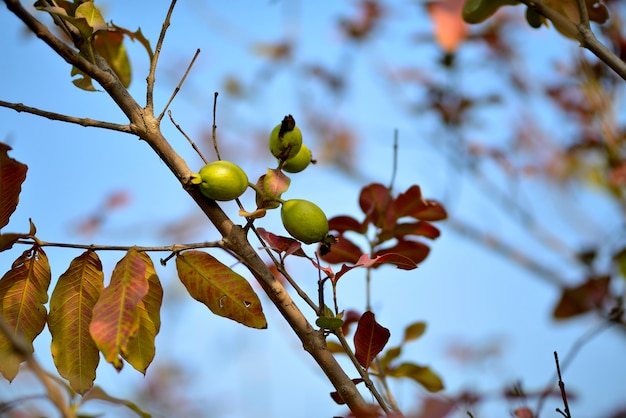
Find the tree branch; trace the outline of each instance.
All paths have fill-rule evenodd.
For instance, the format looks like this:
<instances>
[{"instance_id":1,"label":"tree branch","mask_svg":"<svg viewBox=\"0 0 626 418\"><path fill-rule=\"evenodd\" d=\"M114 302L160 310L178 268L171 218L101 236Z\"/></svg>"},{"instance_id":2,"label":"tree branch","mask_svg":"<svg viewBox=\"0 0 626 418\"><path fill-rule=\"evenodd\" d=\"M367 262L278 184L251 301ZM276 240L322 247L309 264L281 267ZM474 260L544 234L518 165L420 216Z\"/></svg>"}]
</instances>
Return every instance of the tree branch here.
<instances>
[{"instance_id":1,"label":"tree branch","mask_svg":"<svg viewBox=\"0 0 626 418\"><path fill-rule=\"evenodd\" d=\"M595 37L588 24L586 26L582 19L580 24L576 24L560 13L540 1L532 0L518 0L522 3L535 10L561 28L567 33L575 36L582 46L590 51L611 68L622 78L626 81L626 63L623 61Z\"/></svg>"},{"instance_id":2,"label":"tree branch","mask_svg":"<svg viewBox=\"0 0 626 418\"><path fill-rule=\"evenodd\" d=\"M81 118L69 116L24 105L20 103L13 103L0 100L0 107L4 107L12 109L18 112L24 112L54 120L80 125L84 127L93 127L117 131L125 133L132 133L133 131L130 125L125 125L95 120L88 118Z\"/></svg>"}]
</instances>

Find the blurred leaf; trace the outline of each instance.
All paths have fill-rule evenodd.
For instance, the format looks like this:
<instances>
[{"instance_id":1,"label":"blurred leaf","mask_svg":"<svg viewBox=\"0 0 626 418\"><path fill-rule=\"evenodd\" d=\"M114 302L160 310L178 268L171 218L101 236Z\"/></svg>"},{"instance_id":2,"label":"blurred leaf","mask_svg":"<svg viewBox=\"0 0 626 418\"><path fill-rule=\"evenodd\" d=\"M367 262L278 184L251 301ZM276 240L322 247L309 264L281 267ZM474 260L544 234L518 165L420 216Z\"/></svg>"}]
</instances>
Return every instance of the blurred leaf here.
<instances>
[{"instance_id":1,"label":"blurred leaf","mask_svg":"<svg viewBox=\"0 0 626 418\"><path fill-rule=\"evenodd\" d=\"M179 254L176 259L176 264L179 277L192 297L206 305L214 314L231 319L249 327L261 329L267 328L267 324L260 301L247 280L206 252L191 250Z\"/></svg>"},{"instance_id":2,"label":"blurred leaf","mask_svg":"<svg viewBox=\"0 0 626 418\"><path fill-rule=\"evenodd\" d=\"M413 263L418 264L424 260L428 255L430 251L429 247L421 242L404 240L399 240L397 244L390 248L386 248L376 251L375 256L381 256L395 254L405 257L411 260Z\"/></svg>"},{"instance_id":3,"label":"blurred leaf","mask_svg":"<svg viewBox=\"0 0 626 418\"><path fill-rule=\"evenodd\" d=\"M139 318L139 327L137 332L128 342L127 349L122 355L125 360L138 371L145 374L147 368L153 360L156 351L155 344L155 339L160 329L160 310L163 297L163 289L152 262L148 254L140 251L139 255L145 264L146 268L145 275L148 285L148 291L144 297L138 302L137 307Z\"/></svg>"},{"instance_id":4,"label":"blurred leaf","mask_svg":"<svg viewBox=\"0 0 626 418\"><path fill-rule=\"evenodd\" d=\"M363 253L361 249L349 239L342 235L337 238L337 242L333 244L330 251L321 257L324 261L331 264L350 263L356 263Z\"/></svg>"},{"instance_id":5,"label":"blurred leaf","mask_svg":"<svg viewBox=\"0 0 626 418\"><path fill-rule=\"evenodd\" d=\"M92 387L96 376L96 368L99 362L99 351L89 332L89 328L93 314L93 309L100 296L104 286L104 278L101 261L94 251L89 250L72 260L67 271L60 276L50 299L50 312L48 318L48 327L52 336L51 351L55 365L60 375L68 380L73 390L79 393L83 394Z\"/></svg>"},{"instance_id":6,"label":"blurred leaf","mask_svg":"<svg viewBox=\"0 0 626 418\"><path fill-rule=\"evenodd\" d=\"M444 418L450 416L450 413L454 411L457 407L457 402L453 399L444 398L440 397L427 397L422 403L420 412L413 418Z\"/></svg>"},{"instance_id":7,"label":"blurred leaf","mask_svg":"<svg viewBox=\"0 0 626 418\"><path fill-rule=\"evenodd\" d=\"M614 262L616 263L619 271L622 276L622 278L626 279L626 246L619 251L613 257Z\"/></svg>"},{"instance_id":8,"label":"blurred leaf","mask_svg":"<svg viewBox=\"0 0 626 418\"><path fill-rule=\"evenodd\" d=\"M389 340L390 335L390 331L386 328L382 326L375 321L375 315L370 311L366 311L361 317L358 323L354 338L355 352L355 356L361 365L367 369L373 360L381 351Z\"/></svg>"},{"instance_id":9,"label":"blurred leaf","mask_svg":"<svg viewBox=\"0 0 626 418\"><path fill-rule=\"evenodd\" d=\"M124 87L128 88L131 81L131 68L126 49L123 43L124 38L123 34L112 31L100 31L95 35L94 46L96 51L104 58L120 80Z\"/></svg>"},{"instance_id":10,"label":"blurred leaf","mask_svg":"<svg viewBox=\"0 0 626 418\"><path fill-rule=\"evenodd\" d=\"M19 195L21 191L21 186L25 179L28 167L25 165L8 156L8 152L12 148L4 143L0 142L0 230L8 224L10 216L15 210L19 201Z\"/></svg>"},{"instance_id":11,"label":"blurred leaf","mask_svg":"<svg viewBox=\"0 0 626 418\"><path fill-rule=\"evenodd\" d=\"M404 338L403 339L403 343L413 341L417 339L423 335L426 329L426 323L421 321L420 322L416 322L409 325L405 328Z\"/></svg>"},{"instance_id":12,"label":"blurred leaf","mask_svg":"<svg viewBox=\"0 0 626 418\"><path fill-rule=\"evenodd\" d=\"M111 27L117 32L121 33L127 36L134 41L138 41L147 51L149 56L149 60L152 61L154 54L150 42L143 34L139 27L136 32L132 32L125 28L116 25L111 23Z\"/></svg>"},{"instance_id":13,"label":"blurred leaf","mask_svg":"<svg viewBox=\"0 0 626 418\"><path fill-rule=\"evenodd\" d=\"M602 276L598 278L591 278L580 285L572 288L563 288L561 297L554 310L553 315L555 319L564 319L579 315L590 311L600 306L608 293L608 288L610 281L610 276Z\"/></svg>"},{"instance_id":14,"label":"blurred leaf","mask_svg":"<svg viewBox=\"0 0 626 418\"><path fill-rule=\"evenodd\" d=\"M22 253L14 262L11 268L0 280L0 314L5 320L14 334L20 338L24 338L29 347L29 351L33 352L32 343L35 337L40 334L45 325L47 313L44 305L48 300L47 290L51 280L51 274L48 259L43 249L36 245ZM17 374L19 365L23 359L18 357L15 353L11 343L4 334L0 332L0 357L4 361L0 361L0 372L7 380L12 381Z\"/></svg>"},{"instance_id":15,"label":"blurred leaf","mask_svg":"<svg viewBox=\"0 0 626 418\"><path fill-rule=\"evenodd\" d=\"M360 222L354 218L350 216L335 216L329 220L329 230L338 232L342 234L347 231L354 231L363 234L367 231L367 225Z\"/></svg>"},{"instance_id":16,"label":"blurred leaf","mask_svg":"<svg viewBox=\"0 0 626 418\"><path fill-rule=\"evenodd\" d=\"M93 310L93 318L89 329L91 335L99 349L103 354L107 362L111 363L117 370L121 370L123 364L120 357L126 353L129 340L139 331L140 319L138 305L150 289L146 275L147 266L139 252L132 247L116 265L113 271L109 285L103 291Z\"/></svg>"},{"instance_id":17,"label":"blurred leaf","mask_svg":"<svg viewBox=\"0 0 626 418\"><path fill-rule=\"evenodd\" d=\"M387 375L393 377L404 377L409 378L420 384L427 390L431 392L436 392L445 389L441 378L428 367L418 365L411 363L403 363L396 367L387 370Z\"/></svg>"},{"instance_id":18,"label":"blurred leaf","mask_svg":"<svg viewBox=\"0 0 626 418\"><path fill-rule=\"evenodd\" d=\"M399 357L402 351L402 346L397 346L388 349L384 353L380 359L380 368L384 371L388 370L389 364L395 359Z\"/></svg>"},{"instance_id":19,"label":"blurred leaf","mask_svg":"<svg viewBox=\"0 0 626 418\"><path fill-rule=\"evenodd\" d=\"M326 340L327 348L331 353L336 354L345 354L345 351L342 345L333 341L327 341Z\"/></svg>"},{"instance_id":20,"label":"blurred leaf","mask_svg":"<svg viewBox=\"0 0 626 418\"><path fill-rule=\"evenodd\" d=\"M448 0L446 1L430 1L426 3L428 13L433 23L434 37L439 46L447 53L451 53L455 51L459 45L467 36L467 26L462 18L462 12L464 0Z\"/></svg>"},{"instance_id":21,"label":"blurred leaf","mask_svg":"<svg viewBox=\"0 0 626 418\"><path fill-rule=\"evenodd\" d=\"M358 323L359 319L360 319L361 315L360 313L354 310L347 310L346 312L345 310L343 317L344 323L342 327L342 331L345 337L346 336L350 334L350 326L355 323Z\"/></svg>"},{"instance_id":22,"label":"blurred leaf","mask_svg":"<svg viewBox=\"0 0 626 418\"><path fill-rule=\"evenodd\" d=\"M92 399L104 401L113 404L124 406L128 408L134 412L141 417L145 418L149 418L152 416L150 414L144 411L131 401L123 399L113 397L107 394L103 389L98 386L94 386L90 391L85 394L81 400L82 404Z\"/></svg>"}]
</instances>

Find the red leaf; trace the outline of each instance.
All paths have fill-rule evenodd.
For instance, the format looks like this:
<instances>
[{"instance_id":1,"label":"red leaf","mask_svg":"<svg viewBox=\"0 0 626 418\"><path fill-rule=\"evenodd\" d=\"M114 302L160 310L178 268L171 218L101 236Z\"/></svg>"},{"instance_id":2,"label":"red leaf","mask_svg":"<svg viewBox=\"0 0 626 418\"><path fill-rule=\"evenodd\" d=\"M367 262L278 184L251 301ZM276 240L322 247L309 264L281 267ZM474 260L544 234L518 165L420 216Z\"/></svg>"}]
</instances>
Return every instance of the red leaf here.
<instances>
[{"instance_id":1,"label":"red leaf","mask_svg":"<svg viewBox=\"0 0 626 418\"><path fill-rule=\"evenodd\" d=\"M270 248L279 254L283 252L287 255L291 254L303 257L307 256L301 248L301 243L294 239L287 237L277 235L267 231L263 228L257 228L257 231Z\"/></svg>"},{"instance_id":2,"label":"red leaf","mask_svg":"<svg viewBox=\"0 0 626 418\"><path fill-rule=\"evenodd\" d=\"M403 256L408 258L417 264L423 261L428 256L430 249L427 245L417 241L401 240L394 246L390 248L380 250L376 252L375 256L382 256L388 254L394 254Z\"/></svg>"},{"instance_id":3,"label":"red leaf","mask_svg":"<svg viewBox=\"0 0 626 418\"><path fill-rule=\"evenodd\" d=\"M564 319L585 313L601 305L608 292L610 276L603 276L598 278L592 278L577 287L563 289L562 295L552 315L557 319Z\"/></svg>"},{"instance_id":4,"label":"red leaf","mask_svg":"<svg viewBox=\"0 0 626 418\"><path fill-rule=\"evenodd\" d=\"M331 264L348 263L356 263L363 252L360 248L349 239L343 236L337 238L337 243L333 244L329 252L321 257L324 261Z\"/></svg>"},{"instance_id":5,"label":"red leaf","mask_svg":"<svg viewBox=\"0 0 626 418\"><path fill-rule=\"evenodd\" d=\"M431 239L435 239L439 237L440 233L439 229L430 223L423 221L416 221L418 222L404 223L398 223L391 230L383 231L379 236L379 241L383 242L393 238L401 239L406 236L423 236Z\"/></svg>"},{"instance_id":6,"label":"red leaf","mask_svg":"<svg viewBox=\"0 0 626 418\"><path fill-rule=\"evenodd\" d=\"M12 147L0 142L0 229L8 224L9 218L17 206L22 184L26 178L27 166L19 162L12 158L8 157L8 152Z\"/></svg>"},{"instance_id":7,"label":"red leaf","mask_svg":"<svg viewBox=\"0 0 626 418\"><path fill-rule=\"evenodd\" d=\"M393 206L393 199L388 188L380 183L373 183L363 188L359 197L359 204L362 210L366 215L366 222L371 222L376 226L386 229L394 225L395 221Z\"/></svg>"},{"instance_id":8,"label":"red leaf","mask_svg":"<svg viewBox=\"0 0 626 418\"><path fill-rule=\"evenodd\" d=\"M361 315L360 313L354 310L349 310L344 313L343 318L344 322L342 326L342 330L343 334L347 336L349 334L350 330L350 325L351 325L359 320Z\"/></svg>"},{"instance_id":9,"label":"red leaf","mask_svg":"<svg viewBox=\"0 0 626 418\"><path fill-rule=\"evenodd\" d=\"M367 369L373 360L382 350L390 338L390 331L375 321L375 315L370 311L366 311L360 318L354 338L355 350L355 356L361 365Z\"/></svg>"},{"instance_id":10,"label":"red leaf","mask_svg":"<svg viewBox=\"0 0 626 418\"><path fill-rule=\"evenodd\" d=\"M410 216L423 221L437 221L447 219L447 212L441 204L434 200L426 200L426 207L423 208L412 213Z\"/></svg>"},{"instance_id":11,"label":"red leaf","mask_svg":"<svg viewBox=\"0 0 626 418\"><path fill-rule=\"evenodd\" d=\"M366 232L367 228L366 224L360 222L354 218L349 216L335 216L329 220L329 230L338 232L342 234L347 231L354 231L362 234Z\"/></svg>"},{"instance_id":12,"label":"red leaf","mask_svg":"<svg viewBox=\"0 0 626 418\"><path fill-rule=\"evenodd\" d=\"M413 185L403 193L398 195L394 203L396 215L399 218L406 216L411 216L411 214L420 210L426 207L426 203L423 198L420 187L416 185Z\"/></svg>"}]
</instances>

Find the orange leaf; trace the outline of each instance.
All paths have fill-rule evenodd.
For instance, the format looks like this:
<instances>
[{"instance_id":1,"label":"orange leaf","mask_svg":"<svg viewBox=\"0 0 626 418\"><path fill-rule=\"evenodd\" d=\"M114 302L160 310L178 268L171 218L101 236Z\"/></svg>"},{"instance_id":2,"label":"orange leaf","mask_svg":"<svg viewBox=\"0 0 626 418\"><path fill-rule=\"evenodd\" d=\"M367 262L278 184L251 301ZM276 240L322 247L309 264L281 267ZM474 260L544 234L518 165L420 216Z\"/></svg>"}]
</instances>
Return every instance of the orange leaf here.
<instances>
[{"instance_id":1,"label":"orange leaf","mask_svg":"<svg viewBox=\"0 0 626 418\"><path fill-rule=\"evenodd\" d=\"M35 337L43 330L46 320L46 310L44 305L48 300L47 290L50 284L51 277L50 268L46 254L39 246L33 246L16 259L11 268L0 280L0 313L8 324L15 335L24 339L32 353L32 343ZM21 358L15 355L11 343L1 332L0 334L0 373L10 381L16 376Z\"/></svg>"},{"instance_id":2,"label":"orange leaf","mask_svg":"<svg viewBox=\"0 0 626 418\"><path fill-rule=\"evenodd\" d=\"M160 327L160 309L163 297L163 290L151 259L147 254L142 252L138 254L144 262L146 266L145 276L149 286L147 294L141 299L137 305L139 316L139 328L136 335L129 340L126 352L123 354L123 358L137 370L145 374L146 369L152 361L156 352L155 345L155 338L159 331Z\"/></svg>"},{"instance_id":3,"label":"orange leaf","mask_svg":"<svg viewBox=\"0 0 626 418\"><path fill-rule=\"evenodd\" d=\"M101 294L103 287L104 278L101 261L94 251L89 250L73 260L67 271L60 276L50 299L50 312L48 318L48 327L52 336L51 349L55 364L60 375L69 381L72 388L82 395L93 386L93 382L96 376L96 368L99 362L99 351L89 332L89 327L92 319L93 309Z\"/></svg>"},{"instance_id":4,"label":"orange leaf","mask_svg":"<svg viewBox=\"0 0 626 418\"><path fill-rule=\"evenodd\" d=\"M209 254L201 251L190 250L178 255L176 261L177 270L180 279L192 297L206 305L214 314L231 319L249 327L262 329L268 326L258 297L248 282L241 276Z\"/></svg>"},{"instance_id":5,"label":"orange leaf","mask_svg":"<svg viewBox=\"0 0 626 418\"><path fill-rule=\"evenodd\" d=\"M386 328L382 326L375 321L375 315L370 311L366 311L361 317L358 323L354 338L355 350L355 356L361 365L367 369L373 360L380 352L384 347L388 341L390 336L390 331Z\"/></svg>"},{"instance_id":6,"label":"orange leaf","mask_svg":"<svg viewBox=\"0 0 626 418\"><path fill-rule=\"evenodd\" d=\"M0 229L8 224L10 215L14 212L19 200L19 195L21 191L21 186L26 177L27 166L9 157L8 152L12 147L0 142Z\"/></svg>"},{"instance_id":7,"label":"orange leaf","mask_svg":"<svg viewBox=\"0 0 626 418\"><path fill-rule=\"evenodd\" d=\"M89 330L99 350L103 353L106 360L118 370L123 366L120 356L126 353L129 340L137 333L140 323L140 318L138 304L149 291L149 285L146 276L147 266L137 249L131 248L127 253L117 264L113 270L109 286L104 289L93 310L93 317Z\"/></svg>"},{"instance_id":8,"label":"orange leaf","mask_svg":"<svg viewBox=\"0 0 626 418\"><path fill-rule=\"evenodd\" d=\"M436 41L446 53L451 53L455 51L462 40L466 38L467 32L467 27L462 18L462 12L464 0L441 0L437 1L432 1L427 3L427 10L433 22L434 30L434 36Z\"/></svg>"}]
</instances>

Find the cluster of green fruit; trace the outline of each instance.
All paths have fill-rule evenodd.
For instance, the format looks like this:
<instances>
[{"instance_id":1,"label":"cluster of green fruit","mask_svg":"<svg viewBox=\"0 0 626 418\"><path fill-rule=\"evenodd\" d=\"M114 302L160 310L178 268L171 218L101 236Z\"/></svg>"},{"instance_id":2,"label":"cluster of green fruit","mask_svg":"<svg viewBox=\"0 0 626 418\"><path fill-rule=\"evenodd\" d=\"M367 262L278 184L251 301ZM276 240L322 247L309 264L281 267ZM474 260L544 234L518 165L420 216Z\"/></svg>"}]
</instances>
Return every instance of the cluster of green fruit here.
<instances>
[{"instance_id":1,"label":"cluster of green fruit","mask_svg":"<svg viewBox=\"0 0 626 418\"><path fill-rule=\"evenodd\" d=\"M229 201L239 198L250 186L257 192L257 209L254 213L256 217L264 216L266 209L281 207L281 219L286 230L293 238L308 244L319 242L331 243L333 238L328 236L329 228L328 221L324 212L316 205L308 200L298 199L282 200L280 195L286 190L287 186L282 188L270 187L265 188L249 183L246 173L237 165L231 162L222 160L212 162L206 165L197 173L192 175L191 183L197 185L202 194L210 199L218 201ZM302 134L291 115L287 115L271 132L269 138L269 149L278 162L277 170L281 172L296 173L300 172L307 168L313 162L311 150L302 143ZM268 176L262 176L259 183L263 184L263 178Z\"/></svg>"}]
</instances>

